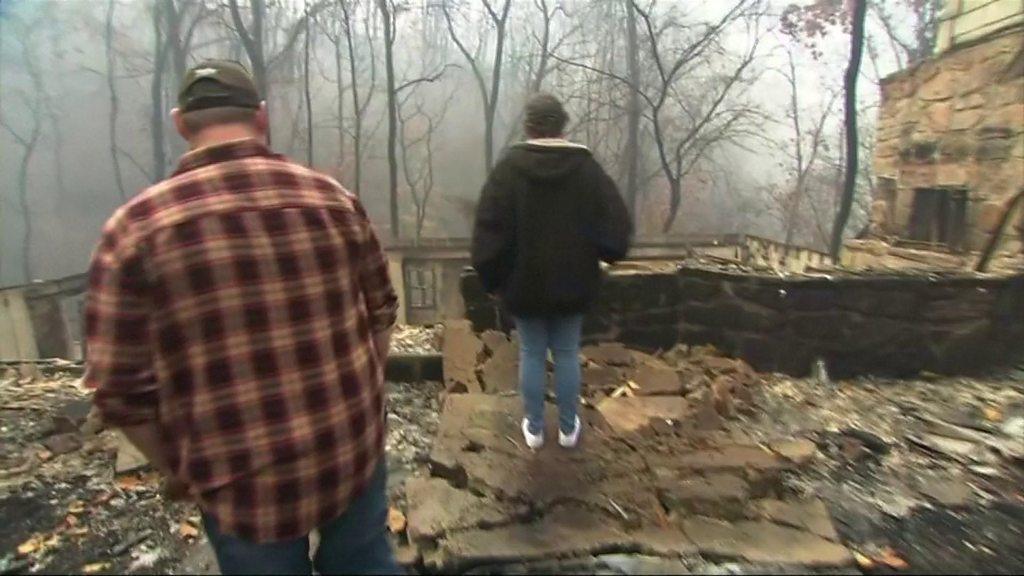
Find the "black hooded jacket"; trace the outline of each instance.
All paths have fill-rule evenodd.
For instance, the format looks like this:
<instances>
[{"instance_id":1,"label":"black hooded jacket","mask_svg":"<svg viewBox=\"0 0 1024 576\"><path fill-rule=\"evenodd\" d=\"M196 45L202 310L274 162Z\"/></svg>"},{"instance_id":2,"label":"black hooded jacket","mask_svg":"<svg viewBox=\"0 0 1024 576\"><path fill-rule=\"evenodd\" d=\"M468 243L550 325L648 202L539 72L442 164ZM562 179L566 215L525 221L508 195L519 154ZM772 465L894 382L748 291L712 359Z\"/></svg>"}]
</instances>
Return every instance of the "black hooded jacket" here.
<instances>
[{"instance_id":1,"label":"black hooded jacket","mask_svg":"<svg viewBox=\"0 0 1024 576\"><path fill-rule=\"evenodd\" d=\"M492 170L481 194L473 236L472 262L488 292L498 294L513 315L528 317L577 314L586 311L596 299L601 278L600 261L615 263L626 256L632 231L629 215L614 183L584 146L557 140L526 142L513 146Z\"/></svg>"}]
</instances>

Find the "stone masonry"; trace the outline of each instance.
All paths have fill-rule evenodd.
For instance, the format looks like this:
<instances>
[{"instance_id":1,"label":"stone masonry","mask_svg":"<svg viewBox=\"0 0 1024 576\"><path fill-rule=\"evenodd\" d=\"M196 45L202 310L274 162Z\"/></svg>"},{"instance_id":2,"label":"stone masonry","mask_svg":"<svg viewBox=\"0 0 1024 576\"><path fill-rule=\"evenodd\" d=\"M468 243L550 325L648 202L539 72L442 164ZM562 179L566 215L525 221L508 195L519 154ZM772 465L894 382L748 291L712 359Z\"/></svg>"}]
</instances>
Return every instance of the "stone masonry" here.
<instances>
[{"instance_id":1,"label":"stone masonry","mask_svg":"<svg viewBox=\"0 0 1024 576\"><path fill-rule=\"evenodd\" d=\"M459 369L460 378L451 379L430 461L430 477L408 479L405 535L422 570L429 573L485 572L496 565L578 558L611 554L639 555L674 562L700 557L760 566L788 566L800 569L853 567L854 557L840 542L827 508L821 501L796 496L786 485L783 478L815 464L819 451L813 442L797 436L759 443L731 437L722 424L751 406L760 395L761 377L743 362L721 356L715 348L679 346L659 358L614 344L585 348L581 360L585 368L583 442L577 450L562 450L555 441L557 416L553 404L546 407L548 445L535 452L525 448L520 431L521 401L515 394L515 369L503 367L516 343L492 331L478 336L453 322L453 345L445 345L446 353L463 355L448 365ZM476 358L478 381L464 382L463 361Z\"/></svg>"},{"instance_id":2,"label":"stone masonry","mask_svg":"<svg viewBox=\"0 0 1024 576\"><path fill-rule=\"evenodd\" d=\"M805 375L820 358L833 375L885 374L908 375L923 371L959 374L982 368L1015 363L1024 355L1024 276L994 277L948 274L780 276L697 268L681 268L675 272L613 273L607 278L598 304L584 325L584 338L589 342L617 342L649 351L668 350L677 343L710 344L747 361L760 371ZM468 317L476 330L494 329L495 303L481 292L477 279L470 274L462 281Z\"/></svg>"},{"instance_id":3,"label":"stone masonry","mask_svg":"<svg viewBox=\"0 0 1024 576\"><path fill-rule=\"evenodd\" d=\"M875 154L875 172L881 180L879 186L881 197L875 198L871 216L874 231L879 235L907 237L915 190L923 188L959 188L967 190L965 249L980 250L994 230L1009 198L1024 186L1024 30L1018 29L948 51L886 78L882 83L882 104L879 116ZM1020 236L1011 229L1003 247L1013 252L1020 252ZM1018 215L1014 223L1020 228L1024 217Z\"/></svg>"}]
</instances>

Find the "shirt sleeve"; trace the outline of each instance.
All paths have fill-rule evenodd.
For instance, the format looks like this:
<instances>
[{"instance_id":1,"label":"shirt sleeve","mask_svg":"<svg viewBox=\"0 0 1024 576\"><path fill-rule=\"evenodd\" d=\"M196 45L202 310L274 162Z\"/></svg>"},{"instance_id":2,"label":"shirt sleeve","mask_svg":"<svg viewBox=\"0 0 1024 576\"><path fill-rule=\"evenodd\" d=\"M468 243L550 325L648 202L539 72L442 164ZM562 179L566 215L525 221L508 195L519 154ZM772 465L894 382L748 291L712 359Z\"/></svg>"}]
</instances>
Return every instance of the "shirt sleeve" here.
<instances>
[{"instance_id":1,"label":"shirt sleeve","mask_svg":"<svg viewBox=\"0 0 1024 576\"><path fill-rule=\"evenodd\" d=\"M357 200L353 199L359 218L359 223L363 231L358 265L360 286L368 307L372 332L377 333L382 332L392 327L397 322L398 298L390 278L387 259L376 234L362 206Z\"/></svg>"},{"instance_id":2,"label":"shirt sleeve","mask_svg":"<svg viewBox=\"0 0 1024 576\"><path fill-rule=\"evenodd\" d=\"M86 386L95 390L94 402L103 420L109 425L121 427L147 423L156 420L158 409L158 387L152 367L152 352L150 346L150 298L143 257L138 249L127 242L123 217L119 214L114 216L104 230L101 242L94 253L89 272L89 289L86 308L87 366L84 381Z\"/></svg>"}]
</instances>

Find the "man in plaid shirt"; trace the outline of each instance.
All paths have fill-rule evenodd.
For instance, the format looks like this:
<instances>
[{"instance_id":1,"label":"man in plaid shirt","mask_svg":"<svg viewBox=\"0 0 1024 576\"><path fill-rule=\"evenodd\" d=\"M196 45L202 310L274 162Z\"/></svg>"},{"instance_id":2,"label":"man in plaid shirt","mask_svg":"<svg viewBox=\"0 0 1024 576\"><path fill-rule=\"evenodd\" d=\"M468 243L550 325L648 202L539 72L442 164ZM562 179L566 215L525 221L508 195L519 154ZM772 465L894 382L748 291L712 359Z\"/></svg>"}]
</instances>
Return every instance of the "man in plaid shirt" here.
<instances>
[{"instance_id":1,"label":"man in plaid shirt","mask_svg":"<svg viewBox=\"0 0 1024 576\"><path fill-rule=\"evenodd\" d=\"M95 402L106 423L120 428L180 492L196 498L223 574L244 573L392 573L398 571L386 535L384 364L397 305L384 254L359 202L332 179L276 155L266 147L267 113L250 75L239 63L209 60L188 71L173 116L179 132L191 145L175 173L120 208L107 223L91 265L87 316L88 384L96 389ZM321 545L310 562L308 534L320 532Z\"/></svg>"}]
</instances>

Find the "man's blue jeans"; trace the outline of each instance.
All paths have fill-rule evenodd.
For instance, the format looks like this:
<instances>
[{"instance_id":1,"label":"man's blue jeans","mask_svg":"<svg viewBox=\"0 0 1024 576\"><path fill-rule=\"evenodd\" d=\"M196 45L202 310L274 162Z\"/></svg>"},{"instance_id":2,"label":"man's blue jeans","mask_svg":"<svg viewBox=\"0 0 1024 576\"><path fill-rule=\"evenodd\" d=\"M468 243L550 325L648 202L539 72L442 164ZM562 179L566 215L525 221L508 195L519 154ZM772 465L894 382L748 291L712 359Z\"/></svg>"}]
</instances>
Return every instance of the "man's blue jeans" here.
<instances>
[{"instance_id":1,"label":"man's blue jeans","mask_svg":"<svg viewBox=\"0 0 1024 576\"><path fill-rule=\"evenodd\" d=\"M547 379L547 351L551 350L555 366L556 393L559 411L559 427L562 432L571 433L575 428L581 382L581 370L579 360L581 332L583 320L583 315L537 318L514 318L520 341L520 385L530 432L536 434L544 429L544 402Z\"/></svg>"},{"instance_id":2,"label":"man's blue jeans","mask_svg":"<svg viewBox=\"0 0 1024 576\"><path fill-rule=\"evenodd\" d=\"M320 543L312 562L309 556L309 536L287 541L259 544L221 533L214 518L204 515L203 522L222 574L312 574L314 567L319 574L402 574L394 558L387 535L386 520L388 510L386 482L386 468L383 458L374 477L364 493L351 503L348 509L338 518L319 528Z\"/></svg>"}]
</instances>

